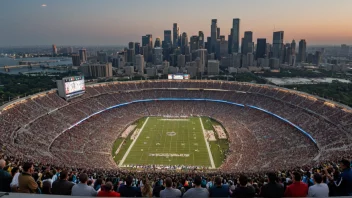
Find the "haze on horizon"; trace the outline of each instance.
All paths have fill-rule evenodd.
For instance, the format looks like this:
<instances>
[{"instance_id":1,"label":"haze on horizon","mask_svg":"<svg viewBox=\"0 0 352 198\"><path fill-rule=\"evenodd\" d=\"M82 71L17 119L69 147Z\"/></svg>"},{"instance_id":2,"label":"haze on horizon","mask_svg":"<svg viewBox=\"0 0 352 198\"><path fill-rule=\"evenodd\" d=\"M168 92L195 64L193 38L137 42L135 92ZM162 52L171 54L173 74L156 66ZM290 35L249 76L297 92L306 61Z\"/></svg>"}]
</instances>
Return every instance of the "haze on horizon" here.
<instances>
[{"instance_id":1,"label":"haze on horizon","mask_svg":"<svg viewBox=\"0 0 352 198\"><path fill-rule=\"evenodd\" d=\"M172 30L172 23L178 23L181 32L187 32L188 37L198 34L198 31L203 31L206 37L210 35L211 18L218 19L218 25L221 29L221 35L228 35L231 27L233 18L241 18L240 37L243 37L244 31L253 31L253 39L266 37L268 42L272 42L273 31L285 31L284 43L306 38L308 45L329 45L352 44L352 26L350 20L350 9L352 5L352 0L300 0L292 1L268 0L264 1L260 0L180 0L176 1L154 0L143 1L137 0L103 0L99 1L91 0L62 0L58 1L42 0L2 0L0 4L0 46L47 45L126 45L130 41L141 42L141 36L152 33L154 41L157 37L163 38L163 30Z\"/></svg>"}]
</instances>

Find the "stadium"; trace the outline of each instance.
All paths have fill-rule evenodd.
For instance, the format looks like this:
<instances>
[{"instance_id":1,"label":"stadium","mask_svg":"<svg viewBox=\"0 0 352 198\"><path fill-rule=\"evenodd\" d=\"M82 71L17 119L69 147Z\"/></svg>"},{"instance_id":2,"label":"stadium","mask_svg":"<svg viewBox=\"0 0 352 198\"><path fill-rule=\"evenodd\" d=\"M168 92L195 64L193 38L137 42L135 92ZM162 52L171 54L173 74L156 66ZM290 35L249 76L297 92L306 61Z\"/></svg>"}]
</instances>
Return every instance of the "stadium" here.
<instances>
[{"instance_id":1,"label":"stadium","mask_svg":"<svg viewBox=\"0 0 352 198\"><path fill-rule=\"evenodd\" d=\"M143 81L115 82L87 85L83 95L66 101L59 96L56 89L17 100L1 107L0 116L0 144L5 155L18 159L65 167L110 169L139 168L157 167L165 169L178 169L185 166L194 168L215 169L225 172L254 172L280 170L317 164L331 160L337 160L343 157L349 158L351 153L352 110L343 105L304 93L268 85L222 81L198 80L149 80ZM218 141L223 138L222 143L211 143L212 139ZM118 149L125 151L119 154Z\"/></svg>"}]
</instances>

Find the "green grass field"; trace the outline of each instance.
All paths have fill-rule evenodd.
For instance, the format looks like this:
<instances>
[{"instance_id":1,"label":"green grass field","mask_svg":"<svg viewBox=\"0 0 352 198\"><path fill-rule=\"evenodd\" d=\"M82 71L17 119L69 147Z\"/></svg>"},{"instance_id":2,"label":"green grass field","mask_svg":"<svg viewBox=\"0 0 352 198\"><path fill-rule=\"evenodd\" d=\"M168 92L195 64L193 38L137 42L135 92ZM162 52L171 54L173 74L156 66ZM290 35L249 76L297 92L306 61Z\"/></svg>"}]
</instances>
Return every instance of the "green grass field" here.
<instances>
[{"instance_id":1,"label":"green grass field","mask_svg":"<svg viewBox=\"0 0 352 198\"><path fill-rule=\"evenodd\" d=\"M208 148L203 133L201 122L199 117L194 117L182 119L170 119L159 117L150 117L137 121L137 129L142 129L135 141L131 140L130 138L133 133L133 131L125 140L120 138L116 140L112 150L115 161L121 166L136 165L188 165L195 166L212 167L214 168L220 166L224 158L224 155L221 150L228 148L227 141L222 140L218 140L214 142L209 142L209 149L212 157L209 156ZM212 126L211 124L213 121L208 118L202 118L203 126L205 130L212 130ZM121 143L124 144L118 154L114 153ZM213 166L212 166L211 159L213 159Z\"/></svg>"}]
</instances>

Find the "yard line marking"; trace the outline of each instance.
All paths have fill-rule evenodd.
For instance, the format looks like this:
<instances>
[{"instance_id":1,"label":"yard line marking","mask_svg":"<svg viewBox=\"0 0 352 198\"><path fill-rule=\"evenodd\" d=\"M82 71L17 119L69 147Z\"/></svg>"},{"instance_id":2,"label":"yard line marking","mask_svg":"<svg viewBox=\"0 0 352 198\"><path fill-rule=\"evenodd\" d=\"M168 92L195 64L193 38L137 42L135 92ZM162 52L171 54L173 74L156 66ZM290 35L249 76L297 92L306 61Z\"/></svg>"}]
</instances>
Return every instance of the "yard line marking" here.
<instances>
[{"instance_id":1,"label":"yard line marking","mask_svg":"<svg viewBox=\"0 0 352 198\"><path fill-rule=\"evenodd\" d=\"M210 150L209 144L206 139L204 133L205 135L205 131L201 117L199 117L199 118L201 125L203 133L203 135L206 145L208 152L209 157L211 164L211 168L215 168L214 169L216 168L214 162L211 151Z\"/></svg>"},{"instance_id":2,"label":"yard line marking","mask_svg":"<svg viewBox=\"0 0 352 198\"><path fill-rule=\"evenodd\" d=\"M119 164L119 167L121 167L129 154L133 146L139 137L141 133L142 133L145 126L149 119L149 117L148 117L142 126L139 133L138 134L129 147L122 159Z\"/></svg>"}]
</instances>

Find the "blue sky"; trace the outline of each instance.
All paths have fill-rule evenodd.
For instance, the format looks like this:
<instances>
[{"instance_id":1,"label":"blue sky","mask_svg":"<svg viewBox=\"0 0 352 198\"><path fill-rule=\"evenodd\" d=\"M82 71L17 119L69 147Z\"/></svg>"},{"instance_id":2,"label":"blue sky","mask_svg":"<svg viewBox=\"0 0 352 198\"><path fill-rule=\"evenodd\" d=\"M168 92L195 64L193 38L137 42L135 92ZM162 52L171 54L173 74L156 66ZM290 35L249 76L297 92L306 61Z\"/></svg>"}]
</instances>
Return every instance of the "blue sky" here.
<instances>
[{"instance_id":1,"label":"blue sky","mask_svg":"<svg viewBox=\"0 0 352 198\"><path fill-rule=\"evenodd\" d=\"M142 35L153 34L153 38L159 37L163 38L163 30L172 28L174 21L179 24L181 33L186 31L189 36L195 34L201 29L208 37L210 30L210 22L212 18L218 18L218 25L221 29L221 34L225 35L229 33L233 18L241 18L241 37L244 31L249 30L254 32L254 38L266 38L271 42L273 30L285 30L285 41L307 39L308 44L338 44L345 43L352 44L352 35L351 14L352 0L346 0L243 0L180 0L176 1L164 0L0 0L0 46L17 45L49 45L53 43L60 45L116 45L121 44L126 45L130 41L140 41ZM47 7L41 7L44 3Z\"/></svg>"}]
</instances>

